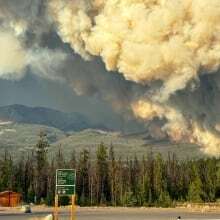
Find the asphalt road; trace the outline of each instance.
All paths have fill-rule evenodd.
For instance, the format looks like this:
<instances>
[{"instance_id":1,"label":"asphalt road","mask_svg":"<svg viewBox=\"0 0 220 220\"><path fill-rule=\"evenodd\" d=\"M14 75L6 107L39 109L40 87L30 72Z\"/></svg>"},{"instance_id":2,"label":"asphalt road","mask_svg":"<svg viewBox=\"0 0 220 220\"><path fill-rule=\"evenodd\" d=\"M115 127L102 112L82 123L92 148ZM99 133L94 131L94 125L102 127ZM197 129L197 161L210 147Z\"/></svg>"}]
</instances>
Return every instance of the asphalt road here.
<instances>
[{"instance_id":1,"label":"asphalt road","mask_svg":"<svg viewBox=\"0 0 220 220\"><path fill-rule=\"evenodd\" d=\"M201 213L179 212L171 210L154 211L148 210L131 210L88 210L78 211L75 220L176 220L179 215L181 216L183 220L220 220L220 214L214 213L207 213L205 214ZM50 213L42 212L36 212L38 213L26 214L14 214L4 215L0 214L0 220L45 220L45 217ZM68 220L71 218L66 211L60 214L59 220Z\"/></svg>"}]
</instances>

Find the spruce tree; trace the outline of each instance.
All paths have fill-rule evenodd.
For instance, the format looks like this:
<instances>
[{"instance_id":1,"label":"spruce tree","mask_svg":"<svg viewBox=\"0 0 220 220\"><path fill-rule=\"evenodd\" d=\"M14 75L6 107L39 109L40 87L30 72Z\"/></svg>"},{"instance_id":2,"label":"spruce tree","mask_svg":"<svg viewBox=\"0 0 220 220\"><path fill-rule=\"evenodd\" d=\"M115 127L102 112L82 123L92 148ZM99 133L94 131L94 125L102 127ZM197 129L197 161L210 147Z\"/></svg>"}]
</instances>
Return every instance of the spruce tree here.
<instances>
[{"instance_id":1,"label":"spruce tree","mask_svg":"<svg viewBox=\"0 0 220 220\"><path fill-rule=\"evenodd\" d=\"M103 145L105 144L101 143L97 150L96 157L97 157L96 164L96 168L98 184L98 193L97 198L99 203L102 204L109 200L110 194L109 186L108 179L109 181L108 174L109 173L108 166L108 159L107 148Z\"/></svg>"},{"instance_id":2,"label":"spruce tree","mask_svg":"<svg viewBox=\"0 0 220 220\"><path fill-rule=\"evenodd\" d=\"M44 132L40 132L39 139L38 143L36 144L35 153L36 167L35 172L36 170L35 177L35 190L37 203L40 203L43 198L46 198L47 192L47 185L48 167L47 154L48 152L49 144L47 140L47 136Z\"/></svg>"},{"instance_id":3,"label":"spruce tree","mask_svg":"<svg viewBox=\"0 0 220 220\"><path fill-rule=\"evenodd\" d=\"M162 158L160 154L159 153L156 157L154 165L154 187L155 199L157 199L157 201L162 194L163 196L164 191L164 187L163 174L163 162Z\"/></svg>"},{"instance_id":4,"label":"spruce tree","mask_svg":"<svg viewBox=\"0 0 220 220\"><path fill-rule=\"evenodd\" d=\"M194 176L189 186L188 195L188 200L191 202L198 202L196 203L202 202L202 197L204 193L203 194L202 186L202 182L199 175L198 170L198 169L195 164L192 171Z\"/></svg>"},{"instance_id":5,"label":"spruce tree","mask_svg":"<svg viewBox=\"0 0 220 220\"><path fill-rule=\"evenodd\" d=\"M78 177L77 175L78 180L77 182L79 187L77 193L78 191L78 195L79 199L81 205L87 205L90 203L89 198L89 190L90 192L89 185L89 163L90 155L88 150L84 150L80 153L79 164Z\"/></svg>"},{"instance_id":6,"label":"spruce tree","mask_svg":"<svg viewBox=\"0 0 220 220\"><path fill-rule=\"evenodd\" d=\"M2 190L12 190L13 186L13 175L14 177L13 168L13 161L11 155L7 152L9 151L5 150L4 157L1 164L0 175L1 178L0 178Z\"/></svg>"},{"instance_id":7,"label":"spruce tree","mask_svg":"<svg viewBox=\"0 0 220 220\"><path fill-rule=\"evenodd\" d=\"M55 162L56 169L62 169L67 168L67 166L64 156L61 145L60 145L58 150L55 156L55 158L56 164Z\"/></svg>"},{"instance_id":8,"label":"spruce tree","mask_svg":"<svg viewBox=\"0 0 220 220\"><path fill-rule=\"evenodd\" d=\"M71 153L71 155L69 163L69 168L74 169L76 169L77 165L76 155L76 151L74 149Z\"/></svg>"},{"instance_id":9,"label":"spruce tree","mask_svg":"<svg viewBox=\"0 0 220 220\"><path fill-rule=\"evenodd\" d=\"M116 178L117 172L117 166L116 162L114 149L113 145L111 145L109 151L109 181L111 185L111 204L115 206L116 206L116 200L117 202L116 195L116 184L117 184L116 180L117 176Z\"/></svg>"}]
</instances>

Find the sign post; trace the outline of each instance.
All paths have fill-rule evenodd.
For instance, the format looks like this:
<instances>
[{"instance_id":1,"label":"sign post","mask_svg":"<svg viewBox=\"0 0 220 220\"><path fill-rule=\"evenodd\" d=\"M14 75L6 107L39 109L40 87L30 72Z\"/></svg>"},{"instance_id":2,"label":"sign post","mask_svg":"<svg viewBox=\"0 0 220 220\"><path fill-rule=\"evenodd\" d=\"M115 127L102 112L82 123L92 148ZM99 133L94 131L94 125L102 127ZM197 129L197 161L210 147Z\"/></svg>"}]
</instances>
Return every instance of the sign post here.
<instances>
[{"instance_id":1,"label":"sign post","mask_svg":"<svg viewBox=\"0 0 220 220\"><path fill-rule=\"evenodd\" d=\"M58 220L58 195L55 195L55 203L54 216L54 220Z\"/></svg>"},{"instance_id":2,"label":"sign post","mask_svg":"<svg viewBox=\"0 0 220 220\"><path fill-rule=\"evenodd\" d=\"M71 197L71 220L74 220L75 214L75 204L76 178L76 170L72 169L57 169L56 172L56 186L55 205L54 216L54 220L58 220L58 205L59 197L63 196L67 196Z\"/></svg>"}]
</instances>

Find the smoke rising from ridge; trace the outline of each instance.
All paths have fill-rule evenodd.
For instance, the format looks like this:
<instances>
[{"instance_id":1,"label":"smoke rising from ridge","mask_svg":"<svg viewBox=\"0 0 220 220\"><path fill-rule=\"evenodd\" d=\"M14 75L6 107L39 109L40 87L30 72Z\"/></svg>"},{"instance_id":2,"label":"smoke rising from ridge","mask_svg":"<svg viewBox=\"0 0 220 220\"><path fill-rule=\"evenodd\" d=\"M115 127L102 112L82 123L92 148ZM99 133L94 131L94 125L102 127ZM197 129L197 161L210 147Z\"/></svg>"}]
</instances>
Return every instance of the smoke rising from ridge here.
<instances>
[{"instance_id":1,"label":"smoke rising from ridge","mask_svg":"<svg viewBox=\"0 0 220 220\"><path fill-rule=\"evenodd\" d=\"M8 1L0 0L0 59L0 74L0 78L13 79L18 79L24 76L27 69L43 78L61 81L70 85L78 95L90 95L103 99L112 104L115 110L130 118L131 111L137 118L147 122L158 119L163 122L162 129L173 141L197 143L202 146L205 152L214 155L220 154L220 118L217 114L220 110L219 98L220 90L220 77L218 71L220 63L220 0L214 0L84 0L28 0ZM80 54L87 62L82 61L74 52ZM104 70L100 60L104 63L106 68L110 73Z\"/></svg>"},{"instance_id":2,"label":"smoke rising from ridge","mask_svg":"<svg viewBox=\"0 0 220 220\"><path fill-rule=\"evenodd\" d=\"M106 65L107 70L120 72L126 79L143 85L147 85L150 89L139 98L131 103L131 108L136 116L147 121L157 118L166 119L167 123L162 127L174 141L190 141L204 146L205 152L212 154L220 153L220 141L218 131L213 129L213 125L206 126L198 116L200 112L195 113L193 109L188 109L188 113L185 113L185 106L178 105L179 91L184 90L196 90L191 83L197 84L204 74L213 73L219 69L220 61L220 2L217 0L188 0L184 1L168 0L131 0L125 1L121 0L93 1L65 1L51 0L49 9L56 23L58 32L64 42L68 42L77 53L81 54L84 58L88 59L92 56L100 56ZM205 107L200 105L201 114ZM157 81L161 82L157 86L153 83Z\"/></svg>"}]
</instances>

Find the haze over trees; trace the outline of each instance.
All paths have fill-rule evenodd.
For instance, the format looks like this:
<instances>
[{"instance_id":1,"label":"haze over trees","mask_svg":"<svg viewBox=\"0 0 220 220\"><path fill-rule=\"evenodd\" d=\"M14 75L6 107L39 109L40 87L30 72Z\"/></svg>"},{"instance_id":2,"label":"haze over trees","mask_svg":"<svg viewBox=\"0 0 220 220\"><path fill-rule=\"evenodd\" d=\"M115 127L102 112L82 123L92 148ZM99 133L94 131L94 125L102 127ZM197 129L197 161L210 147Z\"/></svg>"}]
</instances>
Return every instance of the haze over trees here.
<instances>
[{"instance_id":1,"label":"haze over trees","mask_svg":"<svg viewBox=\"0 0 220 220\"><path fill-rule=\"evenodd\" d=\"M23 201L28 203L32 202L37 204L44 203L52 205L54 201L55 183L55 171L59 168L72 168L77 170L77 185L76 189L77 197L77 203L82 206L102 205L123 206L156 206L165 207L174 206L178 202L215 202L220 196L220 159L214 158L191 160L180 160L174 155L169 154L166 160L159 154L155 156L150 152L141 159L138 159L134 154L134 158L117 158L114 151L114 146L107 147L102 143L98 146L95 160L90 157L90 152L84 148L78 156L73 149L69 160L65 159L61 146L53 159L49 159L47 154L49 146L45 133L41 133L39 140L35 147L34 151L26 157L24 155L18 160L14 160L6 150L4 156L0 158L0 191L11 190L22 193ZM68 205L68 198L62 198L61 202Z\"/></svg>"}]
</instances>

